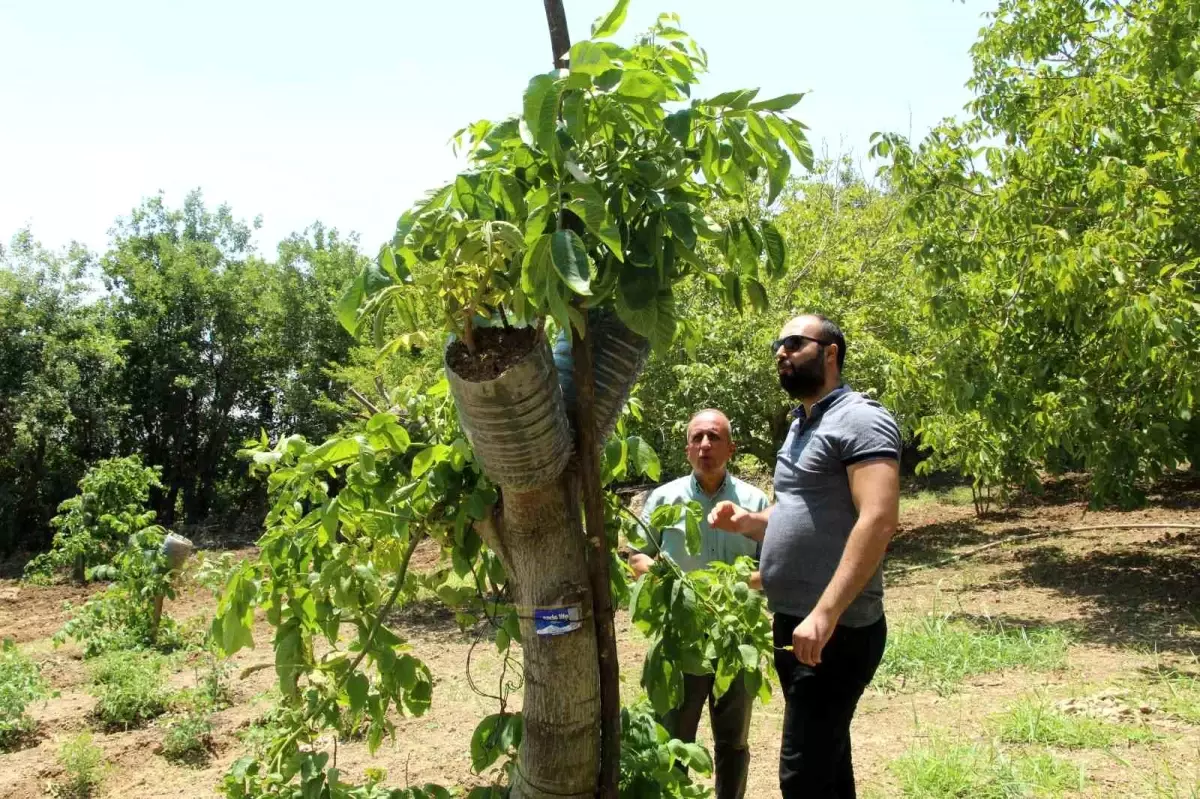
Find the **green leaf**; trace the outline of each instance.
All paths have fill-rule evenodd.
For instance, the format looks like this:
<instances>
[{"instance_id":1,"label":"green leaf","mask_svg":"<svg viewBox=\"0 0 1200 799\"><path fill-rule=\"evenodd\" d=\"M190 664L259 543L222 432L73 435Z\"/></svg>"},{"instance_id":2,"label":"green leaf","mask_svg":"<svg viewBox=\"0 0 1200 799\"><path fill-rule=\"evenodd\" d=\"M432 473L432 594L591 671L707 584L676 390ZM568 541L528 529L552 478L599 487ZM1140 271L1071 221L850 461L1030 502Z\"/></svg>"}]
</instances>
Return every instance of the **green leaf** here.
<instances>
[{"instance_id":1,"label":"green leaf","mask_svg":"<svg viewBox=\"0 0 1200 799\"><path fill-rule=\"evenodd\" d=\"M622 292L618 292L615 306L618 316L627 327L649 339L653 347L661 351L673 341L676 329L676 320L673 295L669 287L658 290L652 302L639 309L629 307Z\"/></svg>"},{"instance_id":2,"label":"green leaf","mask_svg":"<svg viewBox=\"0 0 1200 799\"><path fill-rule=\"evenodd\" d=\"M746 670L755 670L759 668L760 658L759 651L752 646L745 644L741 644L738 648L742 664Z\"/></svg>"},{"instance_id":3,"label":"green leaf","mask_svg":"<svg viewBox=\"0 0 1200 799\"><path fill-rule=\"evenodd\" d=\"M350 706L351 712L355 714L361 713L366 706L369 689L369 681L365 675L355 672L347 678L345 686Z\"/></svg>"},{"instance_id":4,"label":"green leaf","mask_svg":"<svg viewBox=\"0 0 1200 799\"><path fill-rule=\"evenodd\" d=\"M559 99L562 85L553 73L536 76L530 81L524 95L523 107L524 119L537 146L544 151L551 149L556 131Z\"/></svg>"},{"instance_id":5,"label":"green leaf","mask_svg":"<svg viewBox=\"0 0 1200 799\"><path fill-rule=\"evenodd\" d=\"M655 481L660 480L661 470L661 465L657 454L653 448L638 436L631 436L626 441L628 447L629 459L637 471Z\"/></svg>"},{"instance_id":6,"label":"green leaf","mask_svg":"<svg viewBox=\"0 0 1200 799\"><path fill-rule=\"evenodd\" d=\"M803 99L805 93L797 93L793 94L788 94L751 104L749 108L753 110L761 110L781 112L790 109Z\"/></svg>"},{"instance_id":7,"label":"green leaf","mask_svg":"<svg viewBox=\"0 0 1200 799\"><path fill-rule=\"evenodd\" d=\"M275 668L279 681L280 688L286 697L294 697L297 693L297 686L300 675L308 670L308 661L300 621L295 618L290 618L277 628L275 640Z\"/></svg>"},{"instance_id":8,"label":"green leaf","mask_svg":"<svg viewBox=\"0 0 1200 799\"><path fill-rule=\"evenodd\" d=\"M719 94L705 101L701 101L704 105L729 108L735 110L745 110L758 92L758 89L739 89Z\"/></svg>"},{"instance_id":9,"label":"green leaf","mask_svg":"<svg viewBox=\"0 0 1200 799\"><path fill-rule=\"evenodd\" d=\"M645 268L628 265L621 270L618 281L618 296L628 310L644 310L654 306L659 286L659 276L656 269L650 268Z\"/></svg>"},{"instance_id":10,"label":"green leaf","mask_svg":"<svg viewBox=\"0 0 1200 799\"><path fill-rule=\"evenodd\" d=\"M752 308L757 311L762 311L770 307L766 290L756 277L749 276L744 276L742 282Z\"/></svg>"},{"instance_id":11,"label":"green leaf","mask_svg":"<svg viewBox=\"0 0 1200 799\"><path fill-rule=\"evenodd\" d=\"M675 112L667 116L664 122L664 125L673 138L677 140L680 144L686 145L691 129L692 113L691 109L684 109Z\"/></svg>"},{"instance_id":12,"label":"green leaf","mask_svg":"<svg viewBox=\"0 0 1200 799\"><path fill-rule=\"evenodd\" d=\"M792 153L800 164L810 171L813 169L813 155L811 147L799 123L792 120L784 120L774 116L767 118L767 125Z\"/></svg>"},{"instance_id":13,"label":"green leaf","mask_svg":"<svg viewBox=\"0 0 1200 799\"><path fill-rule=\"evenodd\" d=\"M767 201L768 205L773 203L785 187L791 166L791 161L787 154L778 150L773 160L768 163L768 194Z\"/></svg>"},{"instance_id":14,"label":"green leaf","mask_svg":"<svg viewBox=\"0 0 1200 799\"><path fill-rule=\"evenodd\" d=\"M736 272L729 271L722 274L722 280L724 284L727 299L736 309L741 314L744 310L741 276Z\"/></svg>"},{"instance_id":15,"label":"green leaf","mask_svg":"<svg viewBox=\"0 0 1200 799\"><path fill-rule=\"evenodd\" d=\"M588 40L583 40L573 45L570 51L569 64L571 73L578 73L591 76L597 76L613 68L613 64L603 48L596 43Z\"/></svg>"},{"instance_id":16,"label":"green leaf","mask_svg":"<svg viewBox=\"0 0 1200 799\"><path fill-rule=\"evenodd\" d=\"M659 103L666 101L666 87L658 76L649 70L639 69L629 69L622 73L621 80L616 89L616 94L636 99L648 100Z\"/></svg>"},{"instance_id":17,"label":"green leaf","mask_svg":"<svg viewBox=\"0 0 1200 799\"><path fill-rule=\"evenodd\" d=\"M608 38L615 34L620 28L625 20L630 0L617 0L612 9L606 14L596 19L592 26L591 33L591 38L596 39Z\"/></svg>"},{"instance_id":18,"label":"green leaf","mask_svg":"<svg viewBox=\"0 0 1200 799\"><path fill-rule=\"evenodd\" d=\"M777 279L785 274L787 266L787 253L785 240L771 221L764 221L761 226L761 233L767 256L767 269L770 276Z\"/></svg>"},{"instance_id":19,"label":"green leaf","mask_svg":"<svg viewBox=\"0 0 1200 799\"><path fill-rule=\"evenodd\" d=\"M417 479L434 466L448 460L451 453L451 447L444 444L435 444L424 449L414 457L412 465L412 479Z\"/></svg>"},{"instance_id":20,"label":"green leaf","mask_svg":"<svg viewBox=\"0 0 1200 799\"><path fill-rule=\"evenodd\" d=\"M504 714L490 714L478 724L472 736L470 747L472 760L472 769L477 773L489 767L501 756L513 749L519 747L523 732L523 718L518 714Z\"/></svg>"},{"instance_id":21,"label":"green leaf","mask_svg":"<svg viewBox=\"0 0 1200 799\"><path fill-rule=\"evenodd\" d=\"M702 538L698 515L694 509L689 508L685 515L685 545L688 553L694 556L700 554L702 543Z\"/></svg>"},{"instance_id":22,"label":"green leaf","mask_svg":"<svg viewBox=\"0 0 1200 799\"><path fill-rule=\"evenodd\" d=\"M583 242L575 232L570 230L558 230L553 235L551 246L551 253L553 265L561 278L571 290L580 295L590 295L590 262Z\"/></svg>"},{"instance_id":23,"label":"green leaf","mask_svg":"<svg viewBox=\"0 0 1200 799\"><path fill-rule=\"evenodd\" d=\"M582 220L587 229L604 243L619 261L624 261L624 253L618 225L610 212L598 188L592 184L572 183L566 188L573 198L567 204L567 208Z\"/></svg>"},{"instance_id":24,"label":"green leaf","mask_svg":"<svg viewBox=\"0 0 1200 799\"><path fill-rule=\"evenodd\" d=\"M362 303L364 296L364 278L361 273L350 283L337 302L335 309L336 316L343 328L352 335L357 334L359 324L358 315L358 310Z\"/></svg>"}]
</instances>

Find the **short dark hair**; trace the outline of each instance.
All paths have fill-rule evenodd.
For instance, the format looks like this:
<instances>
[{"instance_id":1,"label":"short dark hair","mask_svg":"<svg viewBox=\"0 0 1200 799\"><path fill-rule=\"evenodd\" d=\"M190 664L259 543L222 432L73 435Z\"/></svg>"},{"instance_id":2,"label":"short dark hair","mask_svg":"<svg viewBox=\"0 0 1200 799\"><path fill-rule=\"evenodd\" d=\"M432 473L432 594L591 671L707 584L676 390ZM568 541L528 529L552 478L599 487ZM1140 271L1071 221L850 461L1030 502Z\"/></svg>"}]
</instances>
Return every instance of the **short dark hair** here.
<instances>
[{"instance_id":1,"label":"short dark hair","mask_svg":"<svg viewBox=\"0 0 1200 799\"><path fill-rule=\"evenodd\" d=\"M840 374L843 369L846 355L846 345L844 336L839 326L828 318L820 314L812 314L811 316L819 321L821 329L821 338L830 343L836 344L838 348L837 357L837 364Z\"/></svg>"}]
</instances>

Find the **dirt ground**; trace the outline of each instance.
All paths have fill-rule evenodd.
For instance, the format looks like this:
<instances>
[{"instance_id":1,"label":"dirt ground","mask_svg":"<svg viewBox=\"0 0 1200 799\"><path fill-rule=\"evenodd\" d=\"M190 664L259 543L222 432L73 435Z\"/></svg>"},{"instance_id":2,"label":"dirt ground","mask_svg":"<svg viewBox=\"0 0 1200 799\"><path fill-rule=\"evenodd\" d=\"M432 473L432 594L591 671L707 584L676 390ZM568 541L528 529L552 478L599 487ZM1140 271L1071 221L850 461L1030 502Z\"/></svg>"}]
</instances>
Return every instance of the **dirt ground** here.
<instances>
[{"instance_id":1,"label":"dirt ground","mask_svg":"<svg viewBox=\"0 0 1200 799\"><path fill-rule=\"evenodd\" d=\"M959 741L988 741L987 719L1019 697L1038 691L1053 699L1112 702L1145 684L1149 671L1169 665L1195 674L1200 644L1200 532L1157 528L1070 530L1112 524L1200 524L1200 486L1180 480L1169 482L1141 510L1086 512L1078 484L1065 480L1049 485L1042 497L1026 497L980 520L971 507L927 500L907 502L886 568L889 623L895 625L929 612L946 612L1022 625L1060 625L1073 636L1066 670L1047 672L1004 671L981 675L945 697L929 690L867 691L854 724L854 758L861 796L900 795L890 762L943 730ZM41 798L60 772L55 755L62 739L89 728L111 765L99 797L214 797L220 776L246 748L238 736L269 708L273 679L272 659L267 627L259 624L256 649L239 653L233 682L234 704L215 715L213 757L198 767L171 764L158 753L165 719L122 733L96 729L89 715L95 701L86 690L86 670L75 646L54 647L50 639L66 618L63 601L81 602L88 590L64 586L39 587L0 579L0 637L10 637L40 663L59 696L30 708L39 725L36 735L19 750L0 755L0 798ZM338 765L351 780L369 766L387 769L389 784L481 784L482 778L471 774L468 742L478 719L497 710L497 700L476 693L496 694L518 671L504 671L493 646L458 630L451 613L430 604L407 608L399 626L436 677L432 709L422 718L399 720L397 736L370 758L363 743L339 743ZM1138 713L1160 737L1152 743L1110 749L1055 752L1082 767L1088 779L1082 796L1200 796L1200 728L1149 705ZM754 711L749 797L774 797L783 703L778 698ZM638 694L638 676L646 644L623 612L618 619L623 689L630 699ZM213 608L209 593L190 584L166 610L179 621L201 625ZM183 660L170 680L179 689L196 683L200 662ZM1028 537L939 566L945 558L1014 536ZM520 691L509 697L509 708L520 708ZM426 565L437 555L422 552Z\"/></svg>"}]
</instances>

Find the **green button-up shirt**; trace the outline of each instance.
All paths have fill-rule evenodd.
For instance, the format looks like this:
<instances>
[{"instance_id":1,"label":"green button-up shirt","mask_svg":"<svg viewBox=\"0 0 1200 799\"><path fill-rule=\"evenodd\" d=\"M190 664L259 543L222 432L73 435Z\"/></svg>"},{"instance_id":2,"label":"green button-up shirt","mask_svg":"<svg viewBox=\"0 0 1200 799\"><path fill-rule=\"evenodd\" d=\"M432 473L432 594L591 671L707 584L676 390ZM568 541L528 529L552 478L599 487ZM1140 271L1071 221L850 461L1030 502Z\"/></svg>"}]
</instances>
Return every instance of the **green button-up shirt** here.
<instances>
[{"instance_id":1,"label":"green button-up shirt","mask_svg":"<svg viewBox=\"0 0 1200 799\"><path fill-rule=\"evenodd\" d=\"M761 511L769 505L767 496L759 489L727 473L725 479L714 495L707 495L693 475L677 479L656 488L647 499L642 516L643 522L648 525L651 513L660 505L679 504L694 500L699 503L703 511L701 523L701 548L698 556L687 553L682 521L676 527L664 529L662 547L685 572L704 568L712 561L731 563L739 556L757 557L758 543L741 535L711 529L707 520L708 514L718 502L728 500L752 512ZM653 556L658 554L652 542L644 553Z\"/></svg>"}]
</instances>

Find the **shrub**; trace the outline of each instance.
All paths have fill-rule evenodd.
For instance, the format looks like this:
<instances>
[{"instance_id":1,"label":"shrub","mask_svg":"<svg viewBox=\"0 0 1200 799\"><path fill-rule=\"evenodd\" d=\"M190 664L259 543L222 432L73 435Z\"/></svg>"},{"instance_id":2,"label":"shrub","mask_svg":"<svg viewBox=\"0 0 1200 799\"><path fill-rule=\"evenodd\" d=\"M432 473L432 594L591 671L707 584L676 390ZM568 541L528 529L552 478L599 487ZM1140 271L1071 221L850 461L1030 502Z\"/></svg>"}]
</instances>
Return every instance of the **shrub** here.
<instances>
[{"instance_id":1,"label":"shrub","mask_svg":"<svg viewBox=\"0 0 1200 799\"><path fill-rule=\"evenodd\" d=\"M124 458L103 460L90 469L79 482L79 494L63 502L59 507L59 514L50 522L56 530L51 550L30 561L25 570L26 577L43 580L64 569L71 569L75 579L83 582L88 568L109 563L133 534L153 524L155 514L145 508L151 488L160 487L158 468L144 467L138 455Z\"/></svg>"},{"instance_id":2,"label":"shrub","mask_svg":"<svg viewBox=\"0 0 1200 799\"><path fill-rule=\"evenodd\" d=\"M169 760L193 764L202 764L207 758L211 741L212 726L208 714L197 711L192 711L168 723L163 742L163 755Z\"/></svg>"},{"instance_id":3,"label":"shrub","mask_svg":"<svg viewBox=\"0 0 1200 799\"><path fill-rule=\"evenodd\" d=\"M162 659L157 654L113 653L97 661L92 670L92 677L97 701L95 716L107 726L128 728L160 715L166 711L170 700L170 693L164 684Z\"/></svg>"},{"instance_id":4,"label":"shrub","mask_svg":"<svg viewBox=\"0 0 1200 799\"><path fill-rule=\"evenodd\" d=\"M91 733L85 732L65 742L59 749L58 759L64 773L64 779L58 786L58 795L79 798L91 796L103 781L104 771L103 751L93 743Z\"/></svg>"},{"instance_id":5,"label":"shrub","mask_svg":"<svg viewBox=\"0 0 1200 799\"><path fill-rule=\"evenodd\" d=\"M0 646L0 749L6 749L35 728L35 722L25 711L30 702L48 696L47 687L36 664L27 658L8 638Z\"/></svg>"}]
</instances>

